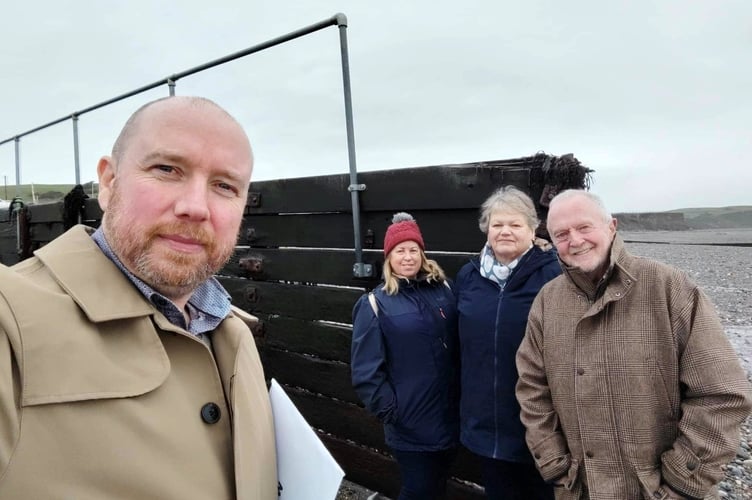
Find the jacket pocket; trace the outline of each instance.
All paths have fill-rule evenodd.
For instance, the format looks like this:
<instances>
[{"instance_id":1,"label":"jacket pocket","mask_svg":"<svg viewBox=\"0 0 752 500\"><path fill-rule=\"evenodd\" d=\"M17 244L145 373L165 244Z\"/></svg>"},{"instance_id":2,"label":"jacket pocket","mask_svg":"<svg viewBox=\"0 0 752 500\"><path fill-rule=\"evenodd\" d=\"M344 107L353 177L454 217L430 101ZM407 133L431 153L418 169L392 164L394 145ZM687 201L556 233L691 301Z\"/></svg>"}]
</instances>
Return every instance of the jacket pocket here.
<instances>
[{"instance_id":1,"label":"jacket pocket","mask_svg":"<svg viewBox=\"0 0 752 500\"><path fill-rule=\"evenodd\" d=\"M669 498L668 494L661 485L661 479L660 468L655 466L637 467L635 471L641 487L643 497L658 500L665 500Z\"/></svg>"},{"instance_id":2,"label":"jacket pocket","mask_svg":"<svg viewBox=\"0 0 752 500\"><path fill-rule=\"evenodd\" d=\"M568 499L578 499L582 497L582 485L579 479L580 467L580 461L575 458L571 458L570 467L564 476L554 481L554 486L557 499L565 498Z\"/></svg>"}]
</instances>

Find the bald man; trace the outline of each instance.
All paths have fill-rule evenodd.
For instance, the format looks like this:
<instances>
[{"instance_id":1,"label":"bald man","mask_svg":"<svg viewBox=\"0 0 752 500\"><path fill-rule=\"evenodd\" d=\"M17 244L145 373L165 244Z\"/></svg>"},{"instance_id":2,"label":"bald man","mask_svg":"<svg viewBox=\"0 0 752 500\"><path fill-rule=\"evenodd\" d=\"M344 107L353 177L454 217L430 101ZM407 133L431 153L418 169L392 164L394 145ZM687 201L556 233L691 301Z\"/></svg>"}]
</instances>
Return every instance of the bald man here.
<instances>
[{"instance_id":1,"label":"bald man","mask_svg":"<svg viewBox=\"0 0 752 500\"><path fill-rule=\"evenodd\" d=\"M718 499L716 486L723 476L723 466L733 458L739 445L740 425L749 414L752 402L749 383L711 302L684 272L655 261L630 255L617 233L617 223L596 195L576 189L559 193L550 203L547 224L562 263L563 274L547 284L536 297L530 312L526 334L516 356L519 379L516 390L528 444L543 478L553 484L557 500L573 499Z\"/></svg>"},{"instance_id":2,"label":"bald man","mask_svg":"<svg viewBox=\"0 0 752 500\"><path fill-rule=\"evenodd\" d=\"M116 141L111 155L99 160L100 205L105 215L98 231L79 224L13 268L0 267L0 498L131 499L277 499L276 458L272 414L262 368L249 327L256 319L231 305L229 295L213 276L228 260L236 243L252 171L253 153L243 128L227 112L206 98L170 97L145 104L130 117Z\"/></svg>"}]
</instances>

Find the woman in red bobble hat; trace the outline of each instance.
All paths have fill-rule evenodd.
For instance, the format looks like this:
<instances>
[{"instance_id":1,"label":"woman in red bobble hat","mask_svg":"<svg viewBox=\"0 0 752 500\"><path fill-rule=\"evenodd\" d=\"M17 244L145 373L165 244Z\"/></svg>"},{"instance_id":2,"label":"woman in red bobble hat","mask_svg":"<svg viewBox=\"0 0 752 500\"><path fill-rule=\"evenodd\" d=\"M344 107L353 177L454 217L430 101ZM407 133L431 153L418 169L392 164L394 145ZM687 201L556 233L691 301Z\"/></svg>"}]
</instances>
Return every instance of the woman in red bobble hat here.
<instances>
[{"instance_id":1,"label":"woman in red bobble hat","mask_svg":"<svg viewBox=\"0 0 752 500\"><path fill-rule=\"evenodd\" d=\"M424 254L425 245L418 225L410 214L400 212L395 215L385 235L384 250L383 282L373 291L360 298L353 309L353 330L351 362L353 387L369 411L382 421L387 444L391 449L399 467L402 483L399 500L420 499L438 499L443 497L450 466L456 454L458 435L457 316L454 293L440 266Z\"/></svg>"}]
</instances>

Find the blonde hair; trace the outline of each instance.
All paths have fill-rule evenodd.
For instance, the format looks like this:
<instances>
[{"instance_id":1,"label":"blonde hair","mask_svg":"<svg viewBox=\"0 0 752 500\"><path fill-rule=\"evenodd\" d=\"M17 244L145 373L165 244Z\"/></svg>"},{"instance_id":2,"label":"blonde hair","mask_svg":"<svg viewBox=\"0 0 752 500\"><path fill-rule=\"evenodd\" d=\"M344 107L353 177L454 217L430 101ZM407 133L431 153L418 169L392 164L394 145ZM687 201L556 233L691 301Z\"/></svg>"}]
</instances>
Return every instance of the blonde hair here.
<instances>
[{"instance_id":1,"label":"blonde hair","mask_svg":"<svg viewBox=\"0 0 752 500\"><path fill-rule=\"evenodd\" d=\"M422 262L420 271L426 275L427 281L431 281L442 282L446 281L446 276L444 272L437 262L432 259L428 259L423 250L420 249L421 262ZM385 283L383 288L387 295L396 295L399 290L399 278L393 272L387 255L383 265L383 278Z\"/></svg>"}]
</instances>

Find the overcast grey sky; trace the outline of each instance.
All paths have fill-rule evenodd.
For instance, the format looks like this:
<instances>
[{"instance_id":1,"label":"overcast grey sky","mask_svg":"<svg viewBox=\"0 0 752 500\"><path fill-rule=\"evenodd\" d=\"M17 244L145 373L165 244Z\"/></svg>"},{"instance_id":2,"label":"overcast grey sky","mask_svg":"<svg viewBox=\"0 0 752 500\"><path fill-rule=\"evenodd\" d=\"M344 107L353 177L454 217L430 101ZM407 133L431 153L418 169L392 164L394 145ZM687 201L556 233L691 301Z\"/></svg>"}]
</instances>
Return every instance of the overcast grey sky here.
<instances>
[{"instance_id":1,"label":"overcast grey sky","mask_svg":"<svg viewBox=\"0 0 752 500\"><path fill-rule=\"evenodd\" d=\"M357 160L360 171L493 160L532 155L539 151L560 155L570 152L595 171L593 188L614 212L752 204L752 4L749 0L573 1L542 0L512 1L371 0L265 1L31 0L4 5L0 24L0 140L179 72L328 18L340 11L347 15ZM177 82L177 93L204 95L223 105L244 124L256 152L255 180L348 172L338 30L332 27ZM21 182L41 183L74 182L71 121L21 139ZM143 102L168 94L166 86L83 116L79 121L81 181L95 180L97 159L108 152L126 117ZM0 146L0 175L16 183L13 142Z\"/></svg>"}]
</instances>

